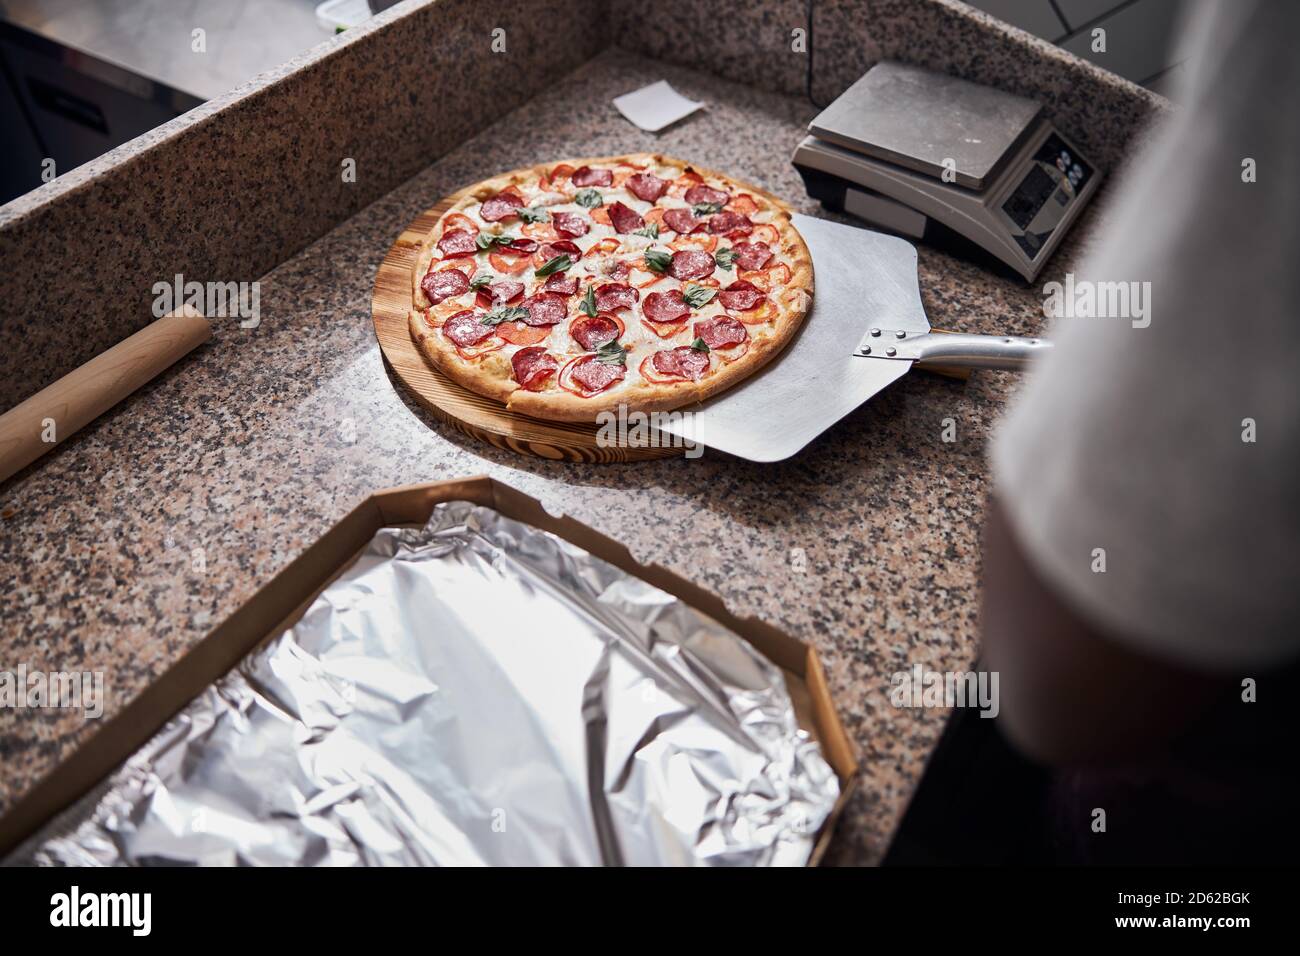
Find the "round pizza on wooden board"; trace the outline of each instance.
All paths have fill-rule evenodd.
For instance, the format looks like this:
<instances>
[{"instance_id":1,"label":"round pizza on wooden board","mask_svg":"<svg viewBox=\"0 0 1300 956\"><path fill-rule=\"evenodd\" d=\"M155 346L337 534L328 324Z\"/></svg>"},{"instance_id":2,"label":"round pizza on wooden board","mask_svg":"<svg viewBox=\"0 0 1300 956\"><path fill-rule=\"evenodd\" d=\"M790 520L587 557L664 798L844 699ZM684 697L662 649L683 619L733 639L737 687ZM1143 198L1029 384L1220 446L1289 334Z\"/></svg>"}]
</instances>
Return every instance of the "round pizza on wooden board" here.
<instances>
[{"instance_id":1,"label":"round pizza on wooden board","mask_svg":"<svg viewBox=\"0 0 1300 956\"><path fill-rule=\"evenodd\" d=\"M723 175L662 155L638 154L548 163L504 174L472 186L443 214L423 242L412 274L411 336L426 358L454 382L541 420L588 421L621 405L629 411L667 411L698 402L755 373L791 340L812 304L813 270L809 254L781 199Z\"/></svg>"}]
</instances>

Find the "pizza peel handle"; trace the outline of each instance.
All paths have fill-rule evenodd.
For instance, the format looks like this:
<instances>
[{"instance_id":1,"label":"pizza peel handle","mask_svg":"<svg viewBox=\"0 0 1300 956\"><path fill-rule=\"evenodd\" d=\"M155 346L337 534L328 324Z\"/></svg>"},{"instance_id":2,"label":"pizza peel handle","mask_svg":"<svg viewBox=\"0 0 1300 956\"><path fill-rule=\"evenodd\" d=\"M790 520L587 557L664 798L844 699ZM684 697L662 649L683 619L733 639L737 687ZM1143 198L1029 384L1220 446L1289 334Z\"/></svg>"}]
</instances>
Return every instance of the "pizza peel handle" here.
<instances>
[{"instance_id":1,"label":"pizza peel handle","mask_svg":"<svg viewBox=\"0 0 1300 956\"><path fill-rule=\"evenodd\" d=\"M1036 357L1051 349L1051 344L1038 338L939 332L932 332L920 336L890 339L886 338L880 342L864 344L859 350L859 357L914 362L916 367L924 370L975 369L1021 370Z\"/></svg>"}]
</instances>

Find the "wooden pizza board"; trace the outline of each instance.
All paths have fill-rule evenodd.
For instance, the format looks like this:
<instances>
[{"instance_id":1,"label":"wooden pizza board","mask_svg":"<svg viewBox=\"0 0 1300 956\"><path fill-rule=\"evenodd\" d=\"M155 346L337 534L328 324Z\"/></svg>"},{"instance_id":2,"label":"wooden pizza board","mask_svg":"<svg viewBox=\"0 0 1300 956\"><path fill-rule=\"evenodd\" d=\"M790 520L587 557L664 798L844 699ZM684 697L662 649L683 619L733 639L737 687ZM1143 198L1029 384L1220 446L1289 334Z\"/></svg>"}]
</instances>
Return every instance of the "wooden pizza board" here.
<instances>
[{"instance_id":1,"label":"wooden pizza board","mask_svg":"<svg viewBox=\"0 0 1300 956\"><path fill-rule=\"evenodd\" d=\"M372 314L378 342L394 374L423 407L461 432L503 448L548 459L591 462L643 460L683 455L682 447L602 447L596 440L598 428L595 424L544 421L507 410L503 404L467 390L436 371L410 339L408 317L413 305L411 274L421 243L442 214L464 194L463 190L445 198L408 225L388 251L378 271L372 297Z\"/></svg>"}]
</instances>

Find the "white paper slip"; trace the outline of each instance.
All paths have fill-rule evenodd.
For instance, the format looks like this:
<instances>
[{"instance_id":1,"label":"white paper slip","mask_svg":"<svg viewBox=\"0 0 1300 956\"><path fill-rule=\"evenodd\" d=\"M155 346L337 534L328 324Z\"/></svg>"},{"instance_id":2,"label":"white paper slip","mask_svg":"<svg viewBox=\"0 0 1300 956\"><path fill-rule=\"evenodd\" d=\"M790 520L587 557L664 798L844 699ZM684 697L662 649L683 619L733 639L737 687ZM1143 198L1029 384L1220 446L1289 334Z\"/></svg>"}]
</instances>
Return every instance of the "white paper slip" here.
<instances>
[{"instance_id":1,"label":"white paper slip","mask_svg":"<svg viewBox=\"0 0 1300 956\"><path fill-rule=\"evenodd\" d=\"M615 98L612 102L626 118L643 130L656 132L689 115L706 105L684 97L672 88L667 81L659 81L641 89Z\"/></svg>"}]
</instances>

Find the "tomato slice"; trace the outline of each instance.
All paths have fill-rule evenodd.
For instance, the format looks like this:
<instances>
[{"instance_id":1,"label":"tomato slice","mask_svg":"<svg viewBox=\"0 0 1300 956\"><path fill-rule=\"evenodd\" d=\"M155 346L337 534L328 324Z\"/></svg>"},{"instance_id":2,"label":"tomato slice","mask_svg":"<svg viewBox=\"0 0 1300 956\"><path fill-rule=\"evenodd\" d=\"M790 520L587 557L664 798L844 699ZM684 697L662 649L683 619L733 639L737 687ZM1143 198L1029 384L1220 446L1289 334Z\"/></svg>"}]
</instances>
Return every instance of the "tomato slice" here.
<instances>
[{"instance_id":1,"label":"tomato slice","mask_svg":"<svg viewBox=\"0 0 1300 956\"><path fill-rule=\"evenodd\" d=\"M730 211L736 212L743 215L749 216L759 211L759 207L751 195L742 193L733 198L724 208Z\"/></svg>"},{"instance_id":2,"label":"tomato slice","mask_svg":"<svg viewBox=\"0 0 1300 956\"><path fill-rule=\"evenodd\" d=\"M499 340L495 340L488 338L484 344L468 348L463 348L459 346L455 346L457 353L463 358L471 361L479 359L488 354L504 347L504 342Z\"/></svg>"},{"instance_id":3,"label":"tomato slice","mask_svg":"<svg viewBox=\"0 0 1300 956\"><path fill-rule=\"evenodd\" d=\"M643 217L643 221L648 225L662 225L663 215L666 210L661 207L655 206L646 213Z\"/></svg>"},{"instance_id":4,"label":"tomato slice","mask_svg":"<svg viewBox=\"0 0 1300 956\"><path fill-rule=\"evenodd\" d=\"M454 269L462 272L471 280L477 270L477 263L473 257L460 257L452 259L432 260L428 272L443 271Z\"/></svg>"},{"instance_id":5,"label":"tomato slice","mask_svg":"<svg viewBox=\"0 0 1300 956\"><path fill-rule=\"evenodd\" d=\"M653 354L645 357L640 364L639 371L643 379L655 384L672 384L678 382L685 381L685 377L675 376L665 376L653 367Z\"/></svg>"},{"instance_id":6,"label":"tomato slice","mask_svg":"<svg viewBox=\"0 0 1300 956\"><path fill-rule=\"evenodd\" d=\"M633 269L629 277L629 283L638 289L643 289L648 288L664 280L667 276L663 273L646 272L638 269Z\"/></svg>"},{"instance_id":7,"label":"tomato slice","mask_svg":"<svg viewBox=\"0 0 1300 956\"><path fill-rule=\"evenodd\" d=\"M516 321L501 322L496 329L496 334L507 343L522 346L536 345L543 341L549 336L552 326L531 326L525 323Z\"/></svg>"},{"instance_id":8,"label":"tomato slice","mask_svg":"<svg viewBox=\"0 0 1300 956\"><path fill-rule=\"evenodd\" d=\"M774 252L779 243L780 235L774 226L767 224L763 224L755 227L748 240L749 242L762 241L773 247L774 247Z\"/></svg>"},{"instance_id":9,"label":"tomato slice","mask_svg":"<svg viewBox=\"0 0 1300 956\"><path fill-rule=\"evenodd\" d=\"M519 274L531 267L531 259L527 256L518 256L508 257L492 251L489 255L489 261L497 272L513 275Z\"/></svg>"},{"instance_id":10,"label":"tomato slice","mask_svg":"<svg viewBox=\"0 0 1300 956\"><path fill-rule=\"evenodd\" d=\"M772 287L784 286L789 283L792 275L790 268L782 262L774 266L769 267L767 271L771 282Z\"/></svg>"},{"instance_id":11,"label":"tomato slice","mask_svg":"<svg viewBox=\"0 0 1300 956\"><path fill-rule=\"evenodd\" d=\"M703 184L703 178L694 172L687 172L673 181L673 183L668 190L668 194L676 197L684 195L692 186Z\"/></svg>"},{"instance_id":12,"label":"tomato slice","mask_svg":"<svg viewBox=\"0 0 1300 956\"><path fill-rule=\"evenodd\" d=\"M749 350L752 339L747 338L743 343L723 349L712 349L713 353L717 355L725 362L729 364L736 361L745 355Z\"/></svg>"},{"instance_id":13,"label":"tomato slice","mask_svg":"<svg viewBox=\"0 0 1300 956\"><path fill-rule=\"evenodd\" d=\"M755 325L765 323L776 317L778 311L776 305L769 300L765 300L756 309L748 311L732 311L728 310L728 314L747 325Z\"/></svg>"},{"instance_id":14,"label":"tomato slice","mask_svg":"<svg viewBox=\"0 0 1300 956\"><path fill-rule=\"evenodd\" d=\"M601 206L595 208L590 211L590 216L592 220L600 224L607 225L611 225L609 213L606 207Z\"/></svg>"},{"instance_id":15,"label":"tomato slice","mask_svg":"<svg viewBox=\"0 0 1300 956\"><path fill-rule=\"evenodd\" d=\"M738 279L747 280L764 292L768 292L788 284L792 274L788 266L782 262L765 270L745 271L738 271Z\"/></svg>"},{"instance_id":16,"label":"tomato slice","mask_svg":"<svg viewBox=\"0 0 1300 956\"><path fill-rule=\"evenodd\" d=\"M553 242L558 240L559 236L549 222L531 222L523 225L521 230L524 235L541 243Z\"/></svg>"},{"instance_id":17,"label":"tomato slice","mask_svg":"<svg viewBox=\"0 0 1300 956\"><path fill-rule=\"evenodd\" d=\"M672 249L679 251L686 249L696 248L706 252L712 253L717 245L718 237L713 235L698 233L678 237L669 244Z\"/></svg>"},{"instance_id":18,"label":"tomato slice","mask_svg":"<svg viewBox=\"0 0 1300 956\"><path fill-rule=\"evenodd\" d=\"M584 258L594 255L607 255L616 251L621 247L621 241L613 237L607 237L592 245L583 255Z\"/></svg>"},{"instance_id":19,"label":"tomato slice","mask_svg":"<svg viewBox=\"0 0 1300 956\"><path fill-rule=\"evenodd\" d=\"M678 323L667 324L655 323L647 319L642 319L641 324L659 337L666 339L671 338L686 328L688 323L685 321Z\"/></svg>"},{"instance_id":20,"label":"tomato slice","mask_svg":"<svg viewBox=\"0 0 1300 956\"><path fill-rule=\"evenodd\" d=\"M471 218L459 213L453 213L445 218L443 232L459 229L468 231L474 234L479 234L480 230L477 224Z\"/></svg>"},{"instance_id":21,"label":"tomato slice","mask_svg":"<svg viewBox=\"0 0 1300 956\"><path fill-rule=\"evenodd\" d=\"M465 310L465 305L461 296L454 299L446 300L425 311L425 321L430 327L439 328L449 317Z\"/></svg>"}]
</instances>

